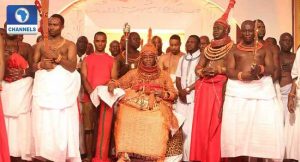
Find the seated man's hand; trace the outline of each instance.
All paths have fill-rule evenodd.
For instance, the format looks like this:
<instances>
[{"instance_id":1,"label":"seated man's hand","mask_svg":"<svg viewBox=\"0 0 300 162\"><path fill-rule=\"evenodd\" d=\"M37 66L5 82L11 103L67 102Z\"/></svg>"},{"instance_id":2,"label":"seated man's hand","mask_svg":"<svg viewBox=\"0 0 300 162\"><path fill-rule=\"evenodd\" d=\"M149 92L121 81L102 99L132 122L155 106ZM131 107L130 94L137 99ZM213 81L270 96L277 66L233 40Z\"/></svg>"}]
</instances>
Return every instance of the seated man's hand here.
<instances>
[{"instance_id":1,"label":"seated man's hand","mask_svg":"<svg viewBox=\"0 0 300 162\"><path fill-rule=\"evenodd\" d=\"M156 90L155 92L154 90L154 95L157 97L163 98L164 96L164 92L161 90Z\"/></svg>"},{"instance_id":2,"label":"seated man's hand","mask_svg":"<svg viewBox=\"0 0 300 162\"><path fill-rule=\"evenodd\" d=\"M116 87L117 86L113 83L109 83L108 86L108 92L112 94L114 94L114 90Z\"/></svg>"}]
</instances>

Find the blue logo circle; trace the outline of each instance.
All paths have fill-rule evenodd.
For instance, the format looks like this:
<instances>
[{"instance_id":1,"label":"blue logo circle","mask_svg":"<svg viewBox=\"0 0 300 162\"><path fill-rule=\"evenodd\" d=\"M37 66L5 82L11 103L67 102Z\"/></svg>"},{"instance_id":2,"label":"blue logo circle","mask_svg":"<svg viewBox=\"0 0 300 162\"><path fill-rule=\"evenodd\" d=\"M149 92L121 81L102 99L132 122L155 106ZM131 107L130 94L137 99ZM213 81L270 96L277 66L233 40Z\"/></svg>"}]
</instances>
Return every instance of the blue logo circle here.
<instances>
[{"instance_id":1,"label":"blue logo circle","mask_svg":"<svg viewBox=\"0 0 300 162\"><path fill-rule=\"evenodd\" d=\"M18 8L15 12L15 19L20 23L26 23L28 20L30 15L28 10L26 8L20 7L22 8Z\"/></svg>"}]
</instances>

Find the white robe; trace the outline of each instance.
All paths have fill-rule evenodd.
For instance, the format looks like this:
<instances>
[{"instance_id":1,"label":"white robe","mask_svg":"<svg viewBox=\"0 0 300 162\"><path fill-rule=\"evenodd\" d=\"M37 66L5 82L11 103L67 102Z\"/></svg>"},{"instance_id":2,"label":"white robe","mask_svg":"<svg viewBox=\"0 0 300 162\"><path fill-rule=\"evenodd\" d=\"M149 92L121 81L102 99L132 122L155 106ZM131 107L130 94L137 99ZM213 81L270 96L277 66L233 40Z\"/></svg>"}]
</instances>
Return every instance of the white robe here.
<instances>
[{"instance_id":1,"label":"white robe","mask_svg":"<svg viewBox=\"0 0 300 162\"><path fill-rule=\"evenodd\" d=\"M279 106L282 112L282 116L283 116L282 120L284 121L282 121L284 124L285 115L284 117L285 113L284 115L285 110L284 112L284 107L282 99L281 88L279 82L280 81L276 81L275 83L274 81L274 85L276 96L278 100Z\"/></svg>"},{"instance_id":2,"label":"white robe","mask_svg":"<svg viewBox=\"0 0 300 162\"><path fill-rule=\"evenodd\" d=\"M291 73L293 79L297 78L296 83L297 86L296 91L296 97L297 99L295 112L293 114L289 113L288 114L285 121L285 127L286 147L286 159L294 159L299 161L300 159L300 110L300 50L298 49L296 56Z\"/></svg>"},{"instance_id":3,"label":"white robe","mask_svg":"<svg viewBox=\"0 0 300 162\"><path fill-rule=\"evenodd\" d=\"M5 123L8 137L10 156L17 157L21 157L22 160L31 160L31 115L30 113L31 109L32 93L32 89L33 79L30 77L26 77L14 82L10 83L4 81L2 82L3 90L1 93L2 104L5 117Z\"/></svg>"},{"instance_id":4,"label":"white robe","mask_svg":"<svg viewBox=\"0 0 300 162\"><path fill-rule=\"evenodd\" d=\"M79 149L79 115L77 103L77 97L80 87L80 74L76 71L72 73L66 70L59 65L56 68L50 71L42 70L37 71L35 75L34 85L33 88L32 119L34 146L33 150L36 157L38 158L42 157L55 162L76 161L81 161Z\"/></svg>"},{"instance_id":5,"label":"white robe","mask_svg":"<svg viewBox=\"0 0 300 162\"><path fill-rule=\"evenodd\" d=\"M230 157L245 156L266 158L273 159L283 159L284 151L283 122L282 108L280 108L271 77L267 76L255 81L246 82L228 79L225 98L223 109L223 115L221 133L221 157Z\"/></svg>"},{"instance_id":6,"label":"white robe","mask_svg":"<svg viewBox=\"0 0 300 162\"><path fill-rule=\"evenodd\" d=\"M187 104L183 103L182 103L179 98L176 105L175 111L185 117L185 119L184 123L182 127L183 135L183 161L189 161L190 151L191 135L193 118L194 110L194 100L195 90L191 91L189 95L187 95ZM181 79L181 85L183 89L195 83L198 78L195 73L195 69L199 61L200 57L200 52L199 50L192 54L192 55L188 54L181 57L178 63L178 64L176 72L176 77L180 77ZM193 60L191 61L187 61L191 59Z\"/></svg>"},{"instance_id":7,"label":"white robe","mask_svg":"<svg viewBox=\"0 0 300 162\"><path fill-rule=\"evenodd\" d=\"M286 119L289 115L288 106L287 108L288 100L288 95L290 92L292 85L293 84L288 84L280 88L281 96L282 103L283 107L284 121L284 123Z\"/></svg>"}]
</instances>

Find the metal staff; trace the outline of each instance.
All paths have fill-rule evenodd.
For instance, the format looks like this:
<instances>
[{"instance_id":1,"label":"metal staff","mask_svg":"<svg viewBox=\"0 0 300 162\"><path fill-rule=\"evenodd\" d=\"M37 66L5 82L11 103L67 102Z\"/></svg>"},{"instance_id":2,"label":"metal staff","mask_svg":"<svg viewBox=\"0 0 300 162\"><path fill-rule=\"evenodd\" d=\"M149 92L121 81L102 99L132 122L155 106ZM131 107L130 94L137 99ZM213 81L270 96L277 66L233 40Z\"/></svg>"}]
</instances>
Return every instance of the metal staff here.
<instances>
[{"instance_id":1,"label":"metal staff","mask_svg":"<svg viewBox=\"0 0 300 162\"><path fill-rule=\"evenodd\" d=\"M255 57L257 53L257 49L259 41L258 38L258 22L256 19L255 24L255 29L254 27L255 31L254 44L254 52L253 50L254 54L254 59L256 65L256 61Z\"/></svg>"},{"instance_id":2,"label":"metal staff","mask_svg":"<svg viewBox=\"0 0 300 162\"><path fill-rule=\"evenodd\" d=\"M252 69L256 69L255 68L257 64L256 63L256 58L255 57L257 53L257 49L259 41L258 38L258 22L256 19L255 24L254 30L255 30L254 45L253 53L254 63L252 65ZM260 79L260 78L257 74L257 78Z\"/></svg>"},{"instance_id":3,"label":"metal staff","mask_svg":"<svg viewBox=\"0 0 300 162\"><path fill-rule=\"evenodd\" d=\"M128 65L128 38L130 31L130 25L126 22L124 26L123 30L125 37L125 64Z\"/></svg>"}]
</instances>

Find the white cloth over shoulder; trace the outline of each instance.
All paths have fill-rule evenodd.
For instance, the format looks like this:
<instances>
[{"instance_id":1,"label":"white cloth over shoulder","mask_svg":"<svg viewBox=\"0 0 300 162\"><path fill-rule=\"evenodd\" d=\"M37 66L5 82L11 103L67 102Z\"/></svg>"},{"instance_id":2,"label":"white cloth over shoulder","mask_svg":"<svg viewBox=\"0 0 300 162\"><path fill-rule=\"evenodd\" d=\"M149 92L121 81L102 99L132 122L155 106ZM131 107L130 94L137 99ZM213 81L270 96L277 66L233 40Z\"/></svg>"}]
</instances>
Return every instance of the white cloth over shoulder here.
<instances>
[{"instance_id":1,"label":"white cloth over shoulder","mask_svg":"<svg viewBox=\"0 0 300 162\"><path fill-rule=\"evenodd\" d=\"M91 100L95 107L98 107L100 103L100 99L106 103L106 104L112 108L112 107L117 100L118 102L118 99L125 95L125 91L124 90L120 88L116 88L114 91L114 95L110 94L108 91L108 87L106 86L97 86L94 90L90 95Z\"/></svg>"},{"instance_id":2,"label":"white cloth over shoulder","mask_svg":"<svg viewBox=\"0 0 300 162\"><path fill-rule=\"evenodd\" d=\"M3 90L1 93L1 95L3 110L5 116L16 117L17 117L21 114L23 114L31 111L32 90L33 79L30 77L26 77L14 82L10 83L3 81L2 84Z\"/></svg>"},{"instance_id":3,"label":"white cloth over shoulder","mask_svg":"<svg viewBox=\"0 0 300 162\"><path fill-rule=\"evenodd\" d=\"M33 96L37 98L37 103L40 107L52 109L61 109L66 108L72 106L77 99L78 94L80 89L80 74L76 71L72 72L66 71L62 66L58 65L51 71L44 70L40 70L35 73L35 76L33 90Z\"/></svg>"},{"instance_id":4,"label":"white cloth over shoulder","mask_svg":"<svg viewBox=\"0 0 300 162\"><path fill-rule=\"evenodd\" d=\"M284 151L283 122L282 110L279 105L275 92L271 76L268 76L256 81L246 82L228 79L223 111L223 115L221 133L221 157L230 157L245 156L266 158L275 159L283 159Z\"/></svg>"}]
</instances>

